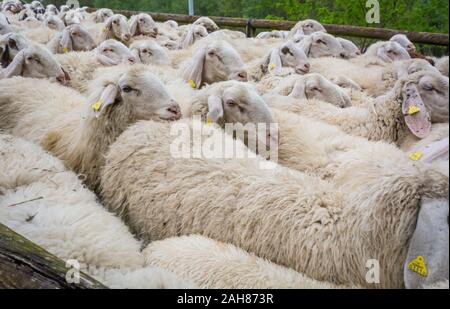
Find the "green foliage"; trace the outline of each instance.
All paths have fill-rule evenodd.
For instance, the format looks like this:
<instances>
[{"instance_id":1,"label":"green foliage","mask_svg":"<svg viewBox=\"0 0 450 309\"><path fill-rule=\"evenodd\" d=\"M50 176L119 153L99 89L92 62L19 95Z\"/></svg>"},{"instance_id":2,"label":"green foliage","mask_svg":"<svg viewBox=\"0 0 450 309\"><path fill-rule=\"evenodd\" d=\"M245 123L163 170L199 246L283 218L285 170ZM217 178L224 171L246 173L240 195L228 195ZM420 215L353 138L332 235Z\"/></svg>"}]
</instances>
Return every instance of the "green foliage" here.
<instances>
[{"instance_id":1,"label":"green foliage","mask_svg":"<svg viewBox=\"0 0 450 309\"><path fill-rule=\"evenodd\" d=\"M449 21L449 4L447 0L380 0L381 24L367 25L365 18L367 10L366 5L366 0L280 0L276 1L270 0L195 0L195 15L221 16L255 18L263 18L281 20L291 20L295 21L307 18L316 19L323 23L328 23L380 27L420 31L448 33ZM159 12L187 14L187 0L80 0L82 5L97 7L107 7L115 9L137 10Z\"/></svg>"}]
</instances>

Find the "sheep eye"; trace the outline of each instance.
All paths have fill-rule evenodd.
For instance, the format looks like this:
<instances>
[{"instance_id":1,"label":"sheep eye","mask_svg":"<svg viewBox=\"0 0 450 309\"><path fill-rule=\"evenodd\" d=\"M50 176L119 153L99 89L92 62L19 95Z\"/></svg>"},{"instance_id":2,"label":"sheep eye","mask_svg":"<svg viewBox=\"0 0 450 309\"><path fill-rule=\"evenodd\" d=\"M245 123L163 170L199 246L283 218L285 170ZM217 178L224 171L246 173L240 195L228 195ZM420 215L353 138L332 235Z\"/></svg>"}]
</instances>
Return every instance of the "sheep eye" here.
<instances>
[{"instance_id":1,"label":"sheep eye","mask_svg":"<svg viewBox=\"0 0 450 309\"><path fill-rule=\"evenodd\" d=\"M115 19L114 24L118 24L118 21L116 20Z\"/></svg>"},{"instance_id":2,"label":"sheep eye","mask_svg":"<svg viewBox=\"0 0 450 309\"><path fill-rule=\"evenodd\" d=\"M431 85L428 84L424 85L423 84L423 89L427 91L433 91L434 89L435 88Z\"/></svg>"},{"instance_id":3,"label":"sheep eye","mask_svg":"<svg viewBox=\"0 0 450 309\"><path fill-rule=\"evenodd\" d=\"M228 106L233 107L237 106L237 103L236 102L232 100L228 100L226 103Z\"/></svg>"},{"instance_id":4,"label":"sheep eye","mask_svg":"<svg viewBox=\"0 0 450 309\"><path fill-rule=\"evenodd\" d=\"M133 88L129 86L124 86L122 89L123 92L128 93L132 92L133 90Z\"/></svg>"},{"instance_id":5,"label":"sheep eye","mask_svg":"<svg viewBox=\"0 0 450 309\"><path fill-rule=\"evenodd\" d=\"M328 44L324 41L319 39L320 40L315 41L319 44L323 44L326 45Z\"/></svg>"},{"instance_id":6,"label":"sheep eye","mask_svg":"<svg viewBox=\"0 0 450 309\"><path fill-rule=\"evenodd\" d=\"M321 92L321 91L318 87L314 87L310 90L317 92Z\"/></svg>"}]
</instances>

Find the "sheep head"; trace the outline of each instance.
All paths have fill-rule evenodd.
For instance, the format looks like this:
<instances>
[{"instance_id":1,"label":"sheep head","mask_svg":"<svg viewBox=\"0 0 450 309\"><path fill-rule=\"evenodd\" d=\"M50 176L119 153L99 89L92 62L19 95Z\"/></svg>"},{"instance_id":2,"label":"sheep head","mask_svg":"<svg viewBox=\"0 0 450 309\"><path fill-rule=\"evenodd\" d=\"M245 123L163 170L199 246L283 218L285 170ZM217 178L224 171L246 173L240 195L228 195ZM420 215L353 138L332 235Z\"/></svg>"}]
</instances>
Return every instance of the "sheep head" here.
<instances>
[{"instance_id":1,"label":"sheep head","mask_svg":"<svg viewBox=\"0 0 450 309\"><path fill-rule=\"evenodd\" d=\"M396 34L398 35L394 35L390 40L391 42L395 42L399 44L409 52L415 52L416 50L416 48L413 43L409 40L407 36L403 34Z\"/></svg>"},{"instance_id":2,"label":"sheep head","mask_svg":"<svg viewBox=\"0 0 450 309\"><path fill-rule=\"evenodd\" d=\"M212 84L216 82L230 80L247 81L248 76L247 72L244 68L245 66L238 52L228 43L224 41L213 41L206 46L198 49L195 53L192 59L184 71L184 80L192 85L193 88L200 88L205 84Z\"/></svg>"},{"instance_id":3,"label":"sheep head","mask_svg":"<svg viewBox=\"0 0 450 309\"><path fill-rule=\"evenodd\" d=\"M64 23L63 22L59 17L55 15L50 15L52 16L49 16L45 19L44 24L47 27L54 30L60 31L64 29L65 27Z\"/></svg>"},{"instance_id":4,"label":"sheep head","mask_svg":"<svg viewBox=\"0 0 450 309\"><path fill-rule=\"evenodd\" d=\"M321 32L316 32L302 39L298 45L300 46L308 57L316 58L325 57L350 58L345 49L342 46L338 39L331 35L327 33Z\"/></svg>"},{"instance_id":5,"label":"sheep head","mask_svg":"<svg viewBox=\"0 0 450 309\"><path fill-rule=\"evenodd\" d=\"M181 114L179 105L172 98L166 88L159 79L149 72L147 67L142 65L135 66L131 66L99 70L98 77L91 85L90 108L93 115L97 118L107 117L109 119L122 119L128 117L129 121L135 122L141 120L164 120L169 121L181 119Z\"/></svg>"},{"instance_id":6,"label":"sheep head","mask_svg":"<svg viewBox=\"0 0 450 309\"><path fill-rule=\"evenodd\" d=\"M207 17L201 17L195 21L194 24L194 25L198 25L202 26L206 29L208 33L211 33L216 31L220 29L215 22L211 19Z\"/></svg>"},{"instance_id":7,"label":"sheep head","mask_svg":"<svg viewBox=\"0 0 450 309\"><path fill-rule=\"evenodd\" d=\"M59 14L59 11L55 5L51 4L50 4L48 5L47 5L46 9L46 13L53 15L55 15L55 16Z\"/></svg>"},{"instance_id":8,"label":"sheep head","mask_svg":"<svg viewBox=\"0 0 450 309\"><path fill-rule=\"evenodd\" d=\"M130 22L130 28L131 36L143 35L150 36L156 38L158 34L158 28L155 22L151 16L148 14L142 13L131 17Z\"/></svg>"},{"instance_id":9,"label":"sheep head","mask_svg":"<svg viewBox=\"0 0 450 309\"><path fill-rule=\"evenodd\" d=\"M102 23L106 21L109 18L114 15L113 11L111 9L103 8L96 11L94 17L94 21L97 23Z\"/></svg>"},{"instance_id":10,"label":"sheep head","mask_svg":"<svg viewBox=\"0 0 450 309\"><path fill-rule=\"evenodd\" d=\"M378 48L377 55L380 59L386 62L390 63L392 62L411 59L410 55L409 54L406 49L404 49L401 45L396 42L386 42L383 44Z\"/></svg>"},{"instance_id":11,"label":"sheep head","mask_svg":"<svg viewBox=\"0 0 450 309\"><path fill-rule=\"evenodd\" d=\"M62 32L60 39L60 45L63 52L76 51L88 51L94 49L96 46L95 42L93 38L85 28L80 25L75 24L65 28Z\"/></svg>"},{"instance_id":12,"label":"sheep head","mask_svg":"<svg viewBox=\"0 0 450 309\"><path fill-rule=\"evenodd\" d=\"M127 18L124 16L119 14L115 14L107 19L104 30L104 39L116 39L126 44L128 44L131 38L130 29L127 22Z\"/></svg>"},{"instance_id":13,"label":"sheep head","mask_svg":"<svg viewBox=\"0 0 450 309\"><path fill-rule=\"evenodd\" d=\"M1 13L0 14L0 35L1 35L13 32L13 30L8 19L7 20L6 16Z\"/></svg>"},{"instance_id":14,"label":"sheep head","mask_svg":"<svg viewBox=\"0 0 450 309\"><path fill-rule=\"evenodd\" d=\"M7 78L15 76L20 76L32 78L48 78L51 80L56 80L64 84L71 78L68 75L62 68L51 53L46 49L36 45L32 45L18 52L14 59L4 71L4 77Z\"/></svg>"},{"instance_id":15,"label":"sheep head","mask_svg":"<svg viewBox=\"0 0 450 309\"><path fill-rule=\"evenodd\" d=\"M115 40L111 39L103 42L96 48L96 57L99 62L103 65L108 66L112 66L117 65L123 63L134 64L140 62L139 58L134 54L132 52L129 48L122 43Z\"/></svg>"},{"instance_id":16,"label":"sheep head","mask_svg":"<svg viewBox=\"0 0 450 309\"><path fill-rule=\"evenodd\" d=\"M308 73L310 68L310 64L306 55L303 50L291 41L289 41L279 47L274 49L271 53L267 58L265 63L265 67L263 71L268 71L271 73L276 73L281 70L282 67L286 67L293 68L297 74L304 74Z\"/></svg>"},{"instance_id":17,"label":"sheep head","mask_svg":"<svg viewBox=\"0 0 450 309\"><path fill-rule=\"evenodd\" d=\"M206 28L200 25L190 25L188 30L185 34L184 37L181 38L181 42L180 47L183 49L187 48L192 45L197 41L208 36L208 32L207 32Z\"/></svg>"},{"instance_id":18,"label":"sheep head","mask_svg":"<svg viewBox=\"0 0 450 309\"><path fill-rule=\"evenodd\" d=\"M351 100L347 93L341 88L321 75L316 73L292 78L289 84L280 91L285 93L289 92L289 96L298 99L305 99L310 100L314 99L329 103L342 108L351 106Z\"/></svg>"},{"instance_id":19,"label":"sheep head","mask_svg":"<svg viewBox=\"0 0 450 309\"><path fill-rule=\"evenodd\" d=\"M140 62L146 64L150 64L163 65L170 64L170 60L167 54L166 50L157 43L149 40L143 41L137 41L130 46L131 50L136 57L140 59Z\"/></svg>"},{"instance_id":20,"label":"sheep head","mask_svg":"<svg viewBox=\"0 0 450 309\"><path fill-rule=\"evenodd\" d=\"M20 50L24 49L30 45L29 41L22 35L17 33L10 33L0 38L0 46L3 46L3 50L0 54L1 62L3 67L7 67Z\"/></svg>"},{"instance_id":21,"label":"sheep head","mask_svg":"<svg viewBox=\"0 0 450 309\"><path fill-rule=\"evenodd\" d=\"M342 47L345 51L349 59L350 58L355 58L361 55L362 54L360 49L351 41L346 39L341 38L337 38L337 39L340 43Z\"/></svg>"},{"instance_id":22,"label":"sheep head","mask_svg":"<svg viewBox=\"0 0 450 309\"><path fill-rule=\"evenodd\" d=\"M293 36L296 34L310 35L316 32L326 32L326 29L318 21L310 19L306 19L308 20L301 21L297 23L291 31L290 35Z\"/></svg>"},{"instance_id":23,"label":"sheep head","mask_svg":"<svg viewBox=\"0 0 450 309\"><path fill-rule=\"evenodd\" d=\"M405 78L409 75L422 71L429 71L437 73L439 73L439 71L426 60L422 59L411 59L409 60L405 60L396 62L395 65L395 70L397 71L397 75L398 79Z\"/></svg>"},{"instance_id":24,"label":"sheep head","mask_svg":"<svg viewBox=\"0 0 450 309\"><path fill-rule=\"evenodd\" d=\"M178 23L175 21L173 20L169 20L165 22L164 21L164 25L167 25L169 28L173 29L177 29L178 27Z\"/></svg>"}]
</instances>

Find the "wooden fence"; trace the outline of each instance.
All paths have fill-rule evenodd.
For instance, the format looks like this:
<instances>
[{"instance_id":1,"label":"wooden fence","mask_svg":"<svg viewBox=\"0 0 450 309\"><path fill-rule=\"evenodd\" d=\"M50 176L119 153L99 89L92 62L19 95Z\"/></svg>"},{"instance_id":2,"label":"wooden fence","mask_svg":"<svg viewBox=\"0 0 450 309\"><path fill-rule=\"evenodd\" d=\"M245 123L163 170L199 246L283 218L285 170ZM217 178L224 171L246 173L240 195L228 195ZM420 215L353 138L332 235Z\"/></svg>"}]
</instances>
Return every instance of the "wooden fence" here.
<instances>
[{"instance_id":1,"label":"wooden fence","mask_svg":"<svg viewBox=\"0 0 450 309\"><path fill-rule=\"evenodd\" d=\"M407 35L410 40L415 43L436 45L441 46L449 46L449 34L440 33L418 32L380 28L352 26L347 25L325 24L325 27L328 32L334 35L368 38L380 40L387 40L396 34L401 33ZM291 30L294 26L296 22L288 21L276 21L260 19L228 18L230 17L209 17L216 22L218 26L225 27L233 27L246 28L247 36L252 37L256 34L256 29L283 30ZM151 15L155 21L163 22L168 20L172 20L184 24L193 23L200 16L193 16L177 14L157 13L137 11L118 10L114 10L115 13L124 15L130 17L139 13L147 13ZM93 8L88 8L89 13L96 10Z\"/></svg>"}]
</instances>

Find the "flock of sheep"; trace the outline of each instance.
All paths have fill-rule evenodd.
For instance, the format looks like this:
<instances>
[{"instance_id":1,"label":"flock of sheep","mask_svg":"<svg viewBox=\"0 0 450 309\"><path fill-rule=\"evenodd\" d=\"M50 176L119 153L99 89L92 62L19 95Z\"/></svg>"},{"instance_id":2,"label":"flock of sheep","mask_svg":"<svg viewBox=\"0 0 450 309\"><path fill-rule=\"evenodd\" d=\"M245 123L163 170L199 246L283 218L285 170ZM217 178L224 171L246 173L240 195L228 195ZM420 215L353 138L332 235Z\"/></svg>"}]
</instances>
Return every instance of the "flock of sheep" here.
<instances>
[{"instance_id":1,"label":"flock of sheep","mask_svg":"<svg viewBox=\"0 0 450 309\"><path fill-rule=\"evenodd\" d=\"M85 9L45 6L37 1L24 5L18 0L4 0L0 10L0 221L64 260L77 259L84 271L112 288L405 288L448 287L449 105L448 56L439 59L419 55L406 35L396 35L390 41L374 43L363 55L354 42L329 35L321 24L313 20L300 21L290 32L265 32L252 39L237 31L221 30L210 18L202 17L193 24L180 26L175 22L156 23L149 14L138 14L129 19L104 8L88 14ZM200 116L211 132L210 139L219 138L226 124L278 124L278 134L263 132L267 141L277 145L277 161L270 170L259 168L271 158L183 159L171 156L171 125L185 123L191 131L193 116ZM261 153L263 149L235 133L226 136L234 147ZM374 282L368 279L368 261L378 261Z\"/></svg>"}]
</instances>

